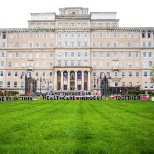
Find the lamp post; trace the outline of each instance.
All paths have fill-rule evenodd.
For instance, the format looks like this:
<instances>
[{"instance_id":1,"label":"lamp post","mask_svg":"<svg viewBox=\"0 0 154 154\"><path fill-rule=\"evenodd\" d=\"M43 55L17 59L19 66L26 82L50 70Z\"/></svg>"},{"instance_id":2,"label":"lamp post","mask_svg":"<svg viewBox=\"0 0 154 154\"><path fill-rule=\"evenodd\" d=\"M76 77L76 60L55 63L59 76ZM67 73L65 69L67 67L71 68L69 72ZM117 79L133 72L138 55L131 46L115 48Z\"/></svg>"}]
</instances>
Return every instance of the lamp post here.
<instances>
[{"instance_id":1,"label":"lamp post","mask_svg":"<svg viewBox=\"0 0 154 154\"><path fill-rule=\"evenodd\" d=\"M96 78L94 76L94 91L96 88Z\"/></svg>"}]
</instances>

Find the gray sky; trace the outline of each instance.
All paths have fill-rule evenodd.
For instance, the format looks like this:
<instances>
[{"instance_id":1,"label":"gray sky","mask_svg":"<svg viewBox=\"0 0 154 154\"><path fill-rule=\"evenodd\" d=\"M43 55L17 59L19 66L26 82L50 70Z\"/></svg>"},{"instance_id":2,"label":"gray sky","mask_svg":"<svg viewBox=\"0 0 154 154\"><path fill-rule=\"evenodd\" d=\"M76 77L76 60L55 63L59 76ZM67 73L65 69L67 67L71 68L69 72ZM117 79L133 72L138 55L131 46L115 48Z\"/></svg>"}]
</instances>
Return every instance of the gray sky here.
<instances>
[{"instance_id":1,"label":"gray sky","mask_svg":"<svg viewBox=\"0 0 154 154\"><path fill-rule=\"evenodd\" d=\"M85 7L89 8L89 13L92 12L106 12L108 11L113 12L117 12L117 19L120 19L120 27L154 27L154 0L105 0L107 1L101 0L41 0L43 1L37 0L1 0L0 5L0 28L27 28L28 26L27 20L30 20L30 13L52 12L59 13L59 8L70 7Z\"/></svg>"}]
</instances>

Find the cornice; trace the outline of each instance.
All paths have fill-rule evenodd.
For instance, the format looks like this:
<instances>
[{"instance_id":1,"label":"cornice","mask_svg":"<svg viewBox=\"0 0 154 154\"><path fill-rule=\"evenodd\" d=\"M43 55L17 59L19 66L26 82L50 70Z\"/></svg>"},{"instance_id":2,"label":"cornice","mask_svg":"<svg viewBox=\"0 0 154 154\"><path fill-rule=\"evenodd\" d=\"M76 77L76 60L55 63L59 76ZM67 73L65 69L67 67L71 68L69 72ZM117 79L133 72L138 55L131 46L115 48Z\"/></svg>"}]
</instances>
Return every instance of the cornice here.
<instances>
[{"instance_id":1,"label":"cornice","mask_svg":"<svg viewBox=\"0 0 154 154\"><path fill-rule=\"evenodd\" d=\"M154 32L154 27L111 27L107 28L103 27L102 28L98 27L95 28L91 27L79 27L81 28L77 27L73 28L72 27L68 28L63 27L61 28L0 28L0 32L4 33L19 32L45 32L43 31L48 32L53 31L51 32L58 31L69 31L67 30L74 31L124 31L122 32L127 31L132 32L136 31L140 32L145 31L150 31Z\"/></svg>"}]
</instances>

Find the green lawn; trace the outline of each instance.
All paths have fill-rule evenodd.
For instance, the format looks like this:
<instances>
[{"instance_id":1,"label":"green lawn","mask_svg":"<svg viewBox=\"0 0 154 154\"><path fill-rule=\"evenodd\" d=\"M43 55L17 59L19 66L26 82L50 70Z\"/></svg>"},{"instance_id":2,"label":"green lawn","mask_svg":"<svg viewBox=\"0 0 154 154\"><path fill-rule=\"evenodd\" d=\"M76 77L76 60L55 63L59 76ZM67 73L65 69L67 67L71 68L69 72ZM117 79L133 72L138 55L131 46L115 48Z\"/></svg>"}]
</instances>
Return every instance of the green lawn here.
<instances>
[{"instance_id":1,"label":"green lawn","mask_svg":"<svg viewBox=\"0 0 154 154\"><path fill-rule=\"evenodd\" d=\"M144 101L114 101L110 100L106 101L101 100L87 101L67 101L63 100L48 101L42 100L40 101L22 101L0 102L0 154L45 154L51 153L74 154L84 154L88 153L95 154L108 154L112 153L121 154L154 154L154 102Z\"/></svg>"}]
</instances>

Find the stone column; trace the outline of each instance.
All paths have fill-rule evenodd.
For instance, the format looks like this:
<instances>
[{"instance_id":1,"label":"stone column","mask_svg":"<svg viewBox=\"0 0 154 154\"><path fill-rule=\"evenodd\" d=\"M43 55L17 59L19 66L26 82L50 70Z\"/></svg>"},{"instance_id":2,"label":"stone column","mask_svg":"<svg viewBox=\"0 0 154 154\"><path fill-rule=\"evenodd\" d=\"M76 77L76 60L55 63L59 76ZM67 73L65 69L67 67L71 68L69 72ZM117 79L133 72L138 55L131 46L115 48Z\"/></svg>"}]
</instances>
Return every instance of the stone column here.
<instances>
[{"instance_id":1,"label":"stone column","mask_svg":"<svg viewBox=\"0 0 154 154\"><path fill-rule=\"evenodd\" d=\"M88 71L88 91L92 90L91 89L91 82L90 75L90 71Z\"/></svg>"},{"instance_id":2,"label":"stone column","mask_svg":"<svg viewBox=\"0 0 154 154\"><path fill-rule=\"evenodd\" d=\"M61 71L61 90L63 90L63 71Z\"/></svg>"},{"instance_id":3,"label":"stone column","mask_svg":"<svg viewBox=\"0 0 154 154\"><path fill-rule=\"evenodd\" d=\"M77 71L75 71L75 90L77 90Z\"/></svg>"},{"instance_id":4,"label":"stone column","mask_svg":"<svg viewBox=\"0 0 154 154\"><path fill-rule=\"evenodd\" d=\"M54 74L54 90L57 91L57 71L55 71Z\"/></svg>"},{"instance_id":5,"label":"stone column","mask_svg":"<svg viewBox=\"0 0 154 154\"><path fill-rule=\"evenodd\" d=\"M81 89L84 90L84 71L82 71L82 74L81 81L82 79L81 84Z\"/></svg>"},{"instance_id":6,"label":"stone column","mask_svg":"<svg viewBox=\"0 0 154 154\"><path fill-rule=\"evenodd\" d=\"M69 92L70 90L70 71L68 71L67 74L68 78L67 83L67 88Z\"/></svg>"}]
</instances>

